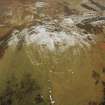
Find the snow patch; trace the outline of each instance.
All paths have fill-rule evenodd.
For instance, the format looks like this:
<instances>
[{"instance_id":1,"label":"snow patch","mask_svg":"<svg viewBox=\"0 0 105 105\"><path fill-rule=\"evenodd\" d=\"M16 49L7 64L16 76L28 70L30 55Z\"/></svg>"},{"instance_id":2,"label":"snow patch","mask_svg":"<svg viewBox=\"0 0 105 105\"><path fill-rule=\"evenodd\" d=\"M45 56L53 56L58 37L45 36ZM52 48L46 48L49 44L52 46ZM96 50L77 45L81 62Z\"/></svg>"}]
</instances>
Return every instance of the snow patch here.
<instances>
[{"instance_id":1,"label":"snow patch","mask_svg":"<svg viewBox=\"0 0 105 105\"><path fill-rule=\"evenodd\" d=\"M19 36L25 37L24 38L26 46L27 45L33 44L34 46L34 44L39 45L42 49L46 49L46 48L51 51L54 51L58 50L60 51L64 51L68 48L78 46L80 46L82 49L85 45L85 47L90 47L91 45L91 43L95 43L94 36L95 35L89 34L85 34L80 32L74 31L74 30L69 32L63 31L65 30L57 31L53 31L53 32L49 30L48 30L47 26L43 24L44 25L33 26L29 28L26 28L19 32L13 32L13 34L10 41L9 40L9 45L16 44L14 45L18 44L19 40ZM66 25L72 25L73 27L73 23L74 24L72 20L68 18L67 20L67 18L63 20L62 23ZM86 37L90 37L91 39L92 40L88 40L88 38Z\"/></svg>"}]
</instances>

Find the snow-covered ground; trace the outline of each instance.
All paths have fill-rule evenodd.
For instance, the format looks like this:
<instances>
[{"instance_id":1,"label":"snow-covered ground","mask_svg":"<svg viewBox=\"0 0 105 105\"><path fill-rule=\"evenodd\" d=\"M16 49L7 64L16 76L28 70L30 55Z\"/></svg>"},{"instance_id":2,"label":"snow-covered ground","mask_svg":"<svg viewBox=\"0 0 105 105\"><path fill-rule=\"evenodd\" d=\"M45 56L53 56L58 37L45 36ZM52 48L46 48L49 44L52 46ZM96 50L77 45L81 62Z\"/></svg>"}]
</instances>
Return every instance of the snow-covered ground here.
<instances>
[{"instance_id":1,"label":"snow-covered ground","mask_svg":"<svg viewBox=\"0 0 105 105\"><path fill-rule=\"evenodd\" d=\"M49 25L44 24L35 26L31 26L30 28L24 28L22 31L16 30L12 33L12 38L11 36L9 43L8 41L9 46L13 45L17 45L19 41L23 39L25 43L23 44L28 45L32 44L35 45L39 45L41 49L46 49L46 48L51 51L55 51L58 50L63 51L68 48L78 46L80 46L80 48L87 47L89 48L93 42L94 44L95 42L95 36L91 34L87 34L82 32L83 31L78 31L78 29L76 29L74 22L70 17L68 19L68 17L63 19L62 20L59 24L59 25L62 29L58 31L54 30L56 29L53 30L54 27L55 29L56 24L54 24L52 25L53 22Z\"/></svg>"}]
</instances>

